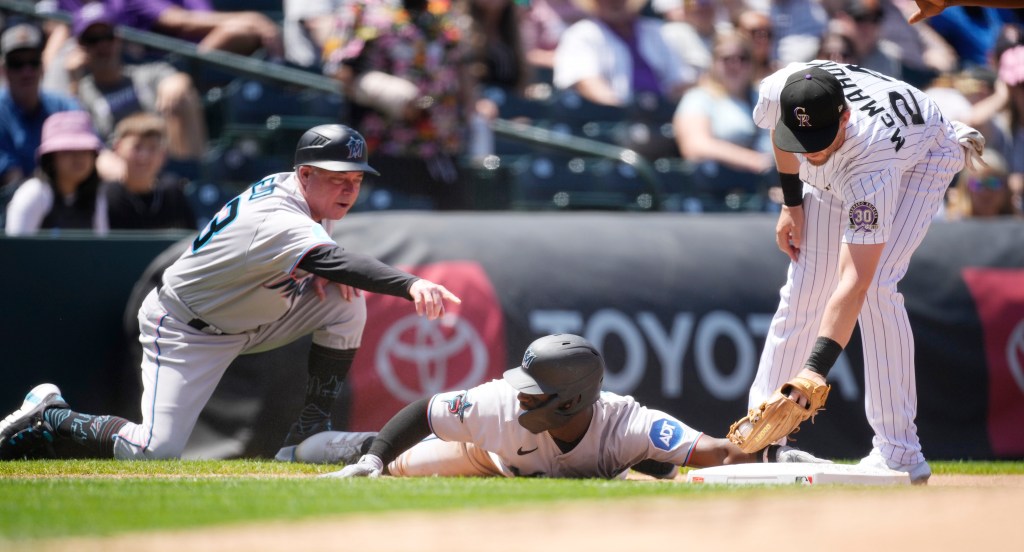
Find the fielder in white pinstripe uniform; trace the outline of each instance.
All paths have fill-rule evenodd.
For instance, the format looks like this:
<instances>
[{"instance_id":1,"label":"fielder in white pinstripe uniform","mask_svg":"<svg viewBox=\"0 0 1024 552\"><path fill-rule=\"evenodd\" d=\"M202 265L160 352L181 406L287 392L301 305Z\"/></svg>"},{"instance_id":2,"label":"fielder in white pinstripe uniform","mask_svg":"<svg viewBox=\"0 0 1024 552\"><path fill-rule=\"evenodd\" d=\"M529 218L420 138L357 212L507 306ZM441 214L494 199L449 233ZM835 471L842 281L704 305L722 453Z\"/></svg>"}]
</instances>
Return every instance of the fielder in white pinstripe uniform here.
<instances>
[{"instance_id":1,"label":"fielder in white pinstripe uniform","mask_svg":"<svg viewBox=\"0 0 1024 552\"><path fill-rule=\"evenodd\" d=\"M815 60L806 64L793 64L764 79L752 117L759 126L772 130L775 154L786 199L776 229L777 246L792 260L749 397L749 406L759 405L795 375L822 383L859 321L864 349L866 415L875 434L870 453L861 463L907 471L915 483L925 483L931 472L922 452L915 422L917 405L913 334L897 284L906 273L912 253L919 246L954 176L979 152L985 140L972 128L946 120L926 94L903 82L856 66ZM795 391L794 400L806 400Z\"/></svg>"}]
</instances>

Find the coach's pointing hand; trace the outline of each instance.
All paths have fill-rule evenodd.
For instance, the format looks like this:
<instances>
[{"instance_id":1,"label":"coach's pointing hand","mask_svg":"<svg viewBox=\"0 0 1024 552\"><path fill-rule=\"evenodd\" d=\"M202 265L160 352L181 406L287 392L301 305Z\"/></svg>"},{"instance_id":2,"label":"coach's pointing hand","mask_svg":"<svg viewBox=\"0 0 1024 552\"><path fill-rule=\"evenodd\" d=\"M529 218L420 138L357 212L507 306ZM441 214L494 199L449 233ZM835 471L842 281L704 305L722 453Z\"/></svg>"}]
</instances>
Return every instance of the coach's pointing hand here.
<instances>
[{"instance_id":1,"label":"coach's pointing hand","mask_svg":"<svg viewBox=\"0 0 1024 552\"><path fill-rule=\"evenodd\" d=\"M445 309L444 300L450 301L455 304L461 304L461 299L455 295L443 286L424 279L419 279L410 286L409 293L414 302L418 315L425 316L431 321L444 315Z\"/></svg>"}]
</instances>

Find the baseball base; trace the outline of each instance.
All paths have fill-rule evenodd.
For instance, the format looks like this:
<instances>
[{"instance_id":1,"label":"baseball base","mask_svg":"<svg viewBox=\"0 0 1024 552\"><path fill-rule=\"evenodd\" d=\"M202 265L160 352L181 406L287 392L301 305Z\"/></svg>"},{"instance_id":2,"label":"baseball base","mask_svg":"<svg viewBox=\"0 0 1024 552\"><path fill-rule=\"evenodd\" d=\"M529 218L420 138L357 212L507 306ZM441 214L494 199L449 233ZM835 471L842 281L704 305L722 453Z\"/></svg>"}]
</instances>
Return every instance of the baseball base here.
<instances>
[{"instance_id":1,"label":"baseball base","mask_svg":"<svg viewBox=\"0 0 1024 552\"><path fill-rule=\"evenodd\" d=\"M910 485L910 478L908 473L885 469L843 464L803 463L753 463L747 464L732 465L692 470L686 474L686 482L691 483L730 484L736 485L755 484L769 485L774 484L798 484L809 485L832 484L863 485Z\"/></svg>"}]
</instances>

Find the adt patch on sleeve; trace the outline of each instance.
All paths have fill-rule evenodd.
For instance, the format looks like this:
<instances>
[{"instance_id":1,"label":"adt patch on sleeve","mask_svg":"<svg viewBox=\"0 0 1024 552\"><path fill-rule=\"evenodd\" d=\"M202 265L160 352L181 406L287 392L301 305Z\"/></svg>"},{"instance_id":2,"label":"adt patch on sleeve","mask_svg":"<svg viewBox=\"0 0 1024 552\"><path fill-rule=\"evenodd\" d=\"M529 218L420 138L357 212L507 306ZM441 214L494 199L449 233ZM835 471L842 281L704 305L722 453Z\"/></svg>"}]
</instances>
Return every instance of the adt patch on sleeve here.
<instances>
[{"instance_id":1,"label":"adt patch on sleeve","mask_svg":"<svg viewBox=\"0 0 1024 552\"><path fill-rule=\"evenodd\" d=\"M682 440L684 432L681 424L677 421L665 418L654 421L649 432L649 437L654 446L657 448L668 451L677 447Z\"/></svg>"}]
</instances>

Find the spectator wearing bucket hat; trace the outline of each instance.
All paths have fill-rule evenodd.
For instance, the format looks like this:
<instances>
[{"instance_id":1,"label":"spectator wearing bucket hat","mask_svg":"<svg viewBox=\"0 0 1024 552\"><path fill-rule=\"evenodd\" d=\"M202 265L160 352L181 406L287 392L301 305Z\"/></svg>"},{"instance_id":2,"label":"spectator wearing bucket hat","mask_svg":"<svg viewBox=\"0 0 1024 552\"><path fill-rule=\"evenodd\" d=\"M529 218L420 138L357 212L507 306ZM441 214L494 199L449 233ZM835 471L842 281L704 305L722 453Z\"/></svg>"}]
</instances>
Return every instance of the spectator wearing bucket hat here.
<instances>
[{"instance_id":1,"label":"spectator wearing bucket hat","mask_svg":"<svg viewBox=\"0 0 1024 552\"><path fill-rule=\"evenodd\" d=\"M63 111L79 109L77 101L71 97L41 89L43 37L38 27L26 23L12 26L0 35L0 49L6 85L0 89L0 186L15 185L32 175L36 167L36 150L40 143L43 123L51 114Z\"/></svg>"},{"instance_id":2,"label":"spectator wearing bucket hat","mask_svg":"<svg viewBox=\"0 0 1024 552\"><path fill-rule=\"evenodd\" d=\"M39 166L34 177L27 180L18 188L8 205L4 231L11 236L35 234L42 229L91 229L98 234L106 234L109 228L105 190L106 184L102 182L96 169L96 160L103 144L95 133L88 113L80 110L55 113L43 122L42 139L37 152Z\"/></svg>"}]
</instances>

